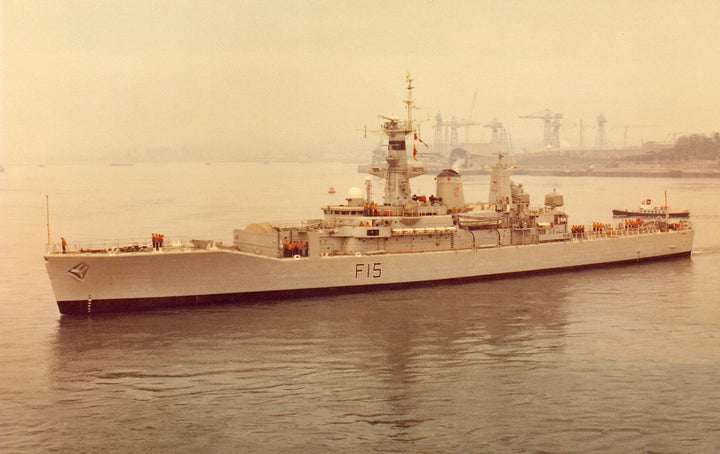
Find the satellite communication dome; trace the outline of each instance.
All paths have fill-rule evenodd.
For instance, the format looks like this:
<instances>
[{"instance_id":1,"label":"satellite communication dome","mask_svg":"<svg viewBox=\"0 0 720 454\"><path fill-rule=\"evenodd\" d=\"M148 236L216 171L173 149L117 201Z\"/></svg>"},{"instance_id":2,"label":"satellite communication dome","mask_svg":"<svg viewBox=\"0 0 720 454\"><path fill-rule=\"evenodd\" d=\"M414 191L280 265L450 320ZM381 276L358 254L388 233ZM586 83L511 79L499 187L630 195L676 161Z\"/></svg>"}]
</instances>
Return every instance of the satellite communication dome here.
<instances>
[{"instance_id":1,"label":"satellite communication dome","mask_svg":"<svg viewBox=\"0 0 720 454\"><path fill-rule=\"evenodd\" d=\"M363 199L363 194L361 189L356 187L353 187L348 190L347 198L350 199Z\"/></svg>"},{"instance_id":2,"label":"satellite communication dome","mask_svg":"<svg viewBox=\"0 0 720 454\"><path fill-rule=\"evenodd\" d=\"M363 205L365 201L363 195L361 188L353 187L348 190L347 196L348 206L353 206L358 207Z\"/></svg>"}]
</instances>

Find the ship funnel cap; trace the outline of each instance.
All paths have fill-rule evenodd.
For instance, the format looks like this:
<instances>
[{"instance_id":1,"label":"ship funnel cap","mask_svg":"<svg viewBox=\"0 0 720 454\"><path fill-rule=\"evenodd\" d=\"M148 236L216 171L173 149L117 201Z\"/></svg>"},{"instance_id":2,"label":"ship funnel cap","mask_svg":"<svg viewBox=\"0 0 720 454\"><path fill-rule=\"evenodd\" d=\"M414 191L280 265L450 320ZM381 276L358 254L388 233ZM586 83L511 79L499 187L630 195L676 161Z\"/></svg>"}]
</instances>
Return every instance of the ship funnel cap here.
<instances>
[{"instance_id":1,"label":"ship funnel cap","mask_svg":"<svg viewBox=\"0 0 720 454\"><path fill-rule=\"evenodd\" d=\"M461 175L456 171L452 169L444 169L439 174L438 172L437 177L460 177Z\"/></svg>"}]
</instances>

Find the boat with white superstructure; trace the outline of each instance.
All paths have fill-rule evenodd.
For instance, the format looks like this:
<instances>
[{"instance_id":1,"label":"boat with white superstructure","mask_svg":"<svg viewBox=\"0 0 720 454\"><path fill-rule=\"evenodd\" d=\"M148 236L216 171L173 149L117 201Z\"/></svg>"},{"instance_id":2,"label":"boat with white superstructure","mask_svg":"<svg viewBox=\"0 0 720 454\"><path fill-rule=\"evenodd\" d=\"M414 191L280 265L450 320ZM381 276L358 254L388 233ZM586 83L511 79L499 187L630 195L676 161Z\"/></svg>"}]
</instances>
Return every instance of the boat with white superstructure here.
<instances>
[{"instance_id":1,"label":"boat with white superstructure","mask_svg":"<svg viewBox=\"0 0 720 454\"><path fill-rule=\"evenodd\" d=\"M651 199L649 198L642 200L638 208L636 209L613 209L612 212L614 217L622 217L626 218L631 217L637 217L641 218L648 217L688 218L690 214L689 210L675 210L671 209L667 202L667 193L665 193L665 201L664 205L654 206Z\"/></svg>"},{"instance_id":2,"label":"boat with white superstructure","mask_svg":"<svg viewBox=\"0 0 720 454\"><path fill-rule=\"evenodd\" d=\"M363 188L350 188L344 204L323 206L323 217L288 226L261 221L233 231L232 245L197 240L187 244L153 241L154 245L137 243L110 248L74 250L49 243L43 258L61 314L86 314L229 302L252 302L269 298L358 291L511 276L538 272L555 271L691 255L694 230L689 222L648 221L637 227L605 226L593 229L570 225L561 193L547 193L541 206L531 206L529 195L510 178L515 166L508 165L501 154L492 170L488 201L480 203L465 202L461 174L450 168L437 173L435 194L427 196L412 194L410 180L426 171L421 163L409 157L406 144L416 131L412 78L407 77L406 119L383 116L382 131L388 138L385 163L371 168L369 173L384 180L384 200L373 200L372 180L368 177Z\"/></svg>"}]
</instances>

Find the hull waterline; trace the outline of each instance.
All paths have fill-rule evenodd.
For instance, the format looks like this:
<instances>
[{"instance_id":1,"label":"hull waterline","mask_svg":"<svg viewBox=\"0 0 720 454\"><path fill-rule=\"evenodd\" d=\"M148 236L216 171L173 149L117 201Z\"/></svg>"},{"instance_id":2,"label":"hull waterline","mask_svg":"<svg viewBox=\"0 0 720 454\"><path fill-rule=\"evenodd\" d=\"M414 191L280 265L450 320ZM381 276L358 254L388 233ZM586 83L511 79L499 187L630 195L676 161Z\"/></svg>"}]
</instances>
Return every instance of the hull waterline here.
<instances>
[{"instance_id":1,"label":"hull waterline","mask_svg":"<svg viewBox=\"0 0 720 454\"><path fill-rule=\"evenodd\" d=\"M252 304L312 297L324 297L341 294L347 294L394 290L400 290L417 287L444 285L454 285L485 280L506 279L542 274L569 272L582 269L629 266L652 261L687 259L691 256L691 252L681 252L675 254L614 262L571 266L560 268L550 268L528 271L491 274L480 276L400 283L359 285L343 287L308 288L239 293L153 297L74 300L57 302L59 311L62 315L87 315L95 313L116 313L158 310L176 308L189 308L208 305L239 304Z\"/></svg>"}]
</instances>

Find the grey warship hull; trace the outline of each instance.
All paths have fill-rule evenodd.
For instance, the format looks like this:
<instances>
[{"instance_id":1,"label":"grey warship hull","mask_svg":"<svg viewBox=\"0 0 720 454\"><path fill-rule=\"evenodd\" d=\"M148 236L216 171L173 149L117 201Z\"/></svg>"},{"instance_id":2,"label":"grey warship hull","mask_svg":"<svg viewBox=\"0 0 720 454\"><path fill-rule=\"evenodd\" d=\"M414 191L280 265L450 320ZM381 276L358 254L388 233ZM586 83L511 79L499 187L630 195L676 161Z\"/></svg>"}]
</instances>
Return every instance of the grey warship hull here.
<instances>
[{"instance_id":1,"label":"grey warship hull","mask_svg":"<svg viewBox=\"0 0 720 454\"><path fill-rule=\"evenodd\" d=\"M47 267L61 313L68 314L129 311L177 306L193 306L210 303L255 302L267 299L361 291L514 276L526 274L622 264L690 255L693 239L693 230L620 235L613 237L589 235L563 242L447 251L367 255L269 258L228 248L211 250L187 248L144 253L93 254L55 254L47 257ZM82 280L68 274L81 262L86 272Z\"/></svg>"}]
</instances>

